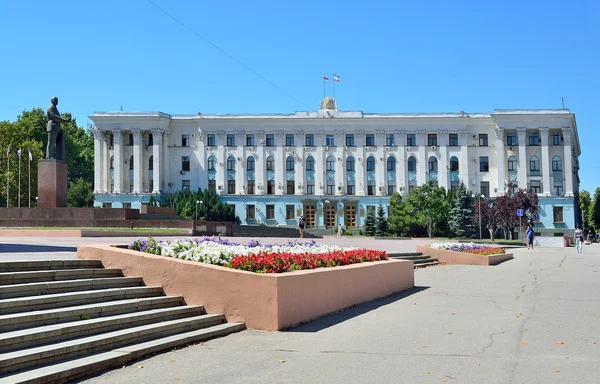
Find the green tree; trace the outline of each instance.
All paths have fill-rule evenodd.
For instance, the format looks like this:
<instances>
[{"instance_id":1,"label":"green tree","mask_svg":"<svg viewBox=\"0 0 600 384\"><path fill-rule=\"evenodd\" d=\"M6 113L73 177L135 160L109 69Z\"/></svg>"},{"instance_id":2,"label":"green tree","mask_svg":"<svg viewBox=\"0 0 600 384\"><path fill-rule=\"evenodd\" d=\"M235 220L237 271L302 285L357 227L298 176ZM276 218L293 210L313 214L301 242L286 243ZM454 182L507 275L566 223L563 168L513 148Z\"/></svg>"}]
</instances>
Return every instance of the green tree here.
<instances>
[{"instance_id":1,"label":"green tree","mask_svg":"<svg viewBox=\"0 0 600 384\"><path fill-rule=\"evenodd\" d=\"M422 228L425 224L423 218L415 216L411 211L411 207L406 202L399 193L396 192L392 194L390 201L390 213L388 219L388 227L390 232L398 236L412 235L416 235L423 231Z\"/></svg>"},{"instance_id":2,"label":"green tree","mask_svg":"<svg viewBox=\"0 0 600 384\"><path fill-rule=\"evenodd\" d=\"M597 187L594 193L593 200L588 210L588 215L590 223L590 226L597 230L600 226L600 187Z\"/></svg>"},{"instance_id":3,"label":"green tree","mask_svg":"<svg viewBox=\"0 0 600 384\"><path fill-rule=\"evenodd\" d=\"M196 211L198 220L219 221L226 221L233 222L235 219L235 206L221 202L216 193L211 191L199 189L195 191L185 190L166 195L160 205L176 209L176 214L184 218L191 219L196 218ZM159 201L154 204L159 205Z\"/></svg>"},{"instance_id":4,"label":"green tree","mask_svg":"<svg viewBox=\"0 0 600 384\"><path fill-rule=\"evenodd\" d=\"M424 217L427 224L427 231L429 238L433 237L434 230L436 226L448 213L450 207L446 195L445 189L437 186L431 182L417 187L409 194L406 200L413 214Z\"/></svg>"},{"instance_id":5,"label":"green tree","mask_svg":"<svg viewBox=\"0 0 600 384\"><path fill-rule=\"evenodd\" d=\"M591 226L590 223L590 208L592 201L589 191L585 190L581 190L579 193L579 197L580 207L582 215L582 221L583 229L588 231Z\"/></svg>"},{"instance_id":6,"label":"green tree","mask_svg":"<svg viewBox=\"0 0 600 384\"><path fill-rule=\"evenodd\" d=\"M384 205L380 202L377 208L376 227L376 236L386 236L388 232L388 226L387 219L385 213L385 209Z\"/></svg>"},{"instance_id":7,"label":"green tree","mask_svg":"<svg viewBox=\"0 0 600 384\"><path fill-rule=\"evenodd\" d=\"M68 206L73 208L92 207L93 205L94 199L92 182L79 178L74 181L70 181L67 196Z\"/></svg>"},{"instance_id":8,"label":"green tree","mask_svg":"<svg viewBox=\"0 0 600 384\"><path fill-rule=\"evenodd\" d=\"M455 236L459 238L472 238L475 234L475 228L473 220L473 199L470 191L469 191L462 182L459 187L454 190L454 207L450 210L449 217L449 225L450 229Z\"/></svg>"},{"instance_id":9,"label":"green tree","mask_svg":"<svg viewBox=\"0 0 600 384\"><path fill-rule=\"evenodd\" d=\"M368 236L375 236L377 229L377 225L376 220L375 211L374 207L368 205L367 210L367 214L364 227L365 227L365 234Z\"/></svg>"}]
</instances>

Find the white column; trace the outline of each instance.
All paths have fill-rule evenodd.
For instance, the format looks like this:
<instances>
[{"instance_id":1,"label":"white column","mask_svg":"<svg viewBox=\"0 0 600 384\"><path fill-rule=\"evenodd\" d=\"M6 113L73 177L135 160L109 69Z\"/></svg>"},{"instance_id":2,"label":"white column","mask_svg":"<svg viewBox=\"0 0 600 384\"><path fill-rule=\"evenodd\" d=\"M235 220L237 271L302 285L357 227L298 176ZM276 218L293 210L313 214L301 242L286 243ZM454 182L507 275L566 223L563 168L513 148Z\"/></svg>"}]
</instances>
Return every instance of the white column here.
<instances>
[{"instance_id":1,"label":"white column","mask_svg":"<svg viewBox=\"0 0 600 384\"><path fill-rule=\"evenodd\" d=\"M236 132L236 148L237 148L235 157L236 159L235 187L236 193L241 194L245 194L244 186L246 177L245 178L246 164L246 156L244 144L245 144L245 135L243 131L238 131L240 132Z\"/></svg>"},{"instance_id":2,"label":"white column","mask_svg":"<svg viewBox=\"0 0 600 384\"><path fill-rule=\"evenodd\" d=\"M426 150L425 145L426 131L417 131L417 143L418 149L417 170L417 186L423 185L427 182L428 168L428 159L426 159Z\"/></svg>"},{"instance_id":3,"label":"white column","mask_svg":"<svg viewBox=\"0 0 600 384\"><path fill-rule=\"evenodd\" d=\"M295 176L294 174L295 182L295 194L302 195L306 189L305 175L304 164L305 159L303 146L304 142L304 132L295 132L295 142L296 146L295 153Z\"/></svg>"},{"instance_id":4,"label":"white column","mask_svg":"<svg viewBox=\"0 0 600 384\"><path fill-rule=\"evenodd\" d=\"M114 193L123 193L123 161L122 134L120 130L113 130L114 148Z\"/></svg>"},{"instance_id":5,"label":"white column","mask_svg":"<svg viewBox=\"0 0 600 384\"><path fill-rule=\"evenodd\" d=\"M261 195L266 194L266 159L264 147L265 143L265 131L258 131L256 139L258 140L257 147L257 158L255 158L255 194Z\"/></svg>"},{"instance_id":6,"label":"white column","mask_svg":"<svg viewBox=\"0 0 600 384\"><path fill-rule=\"evenodd\" d=\"M134 160L133 177L134 185L133 189L133 193L139 193L143 192L142 179L142 174L141 170L143 165L142 153L141 148L141 142L142 134L139 129L132 129L133 141L133 156Z\"/></svg>"},{"instance_id":7,"label":"white column","mask_svg":"<svg viewBox=\"0 0 600 384\"><path fill-rule=\"evenodd\" d=\"M563 128L562 131L563 134L564 152L563 171L565 175L565 184L564 191L566 196L573 196L573 176L572 153L572 132L571 128Z\"/></svg>"},{"instance_id":8,"label":"white column","mask_svg":"<svg viewBox=\"0 0 600 384\"><path fill-rule=\"evenodd\" d=\"M326 191L325 177L325 136L323 132L317 132L315 135L316 143L317 149L316 147L315 170L314 174L315 178L315 195L324 195Z\"/></svg>"},{"instance_id":9,"label":"white column","mask_svg":"<svg viewBox=\"0 0 600 384\"><path fill-rule=\"evenodd\" d=\"M103 134L101 130L96 127L93 129L94 143L94 194L103 193L103 183L102 181L104 160L103 155Z\"/></svg>"},{"instance_id":10,"label":"white column","mask_svg":"<svg viewBox=\"0 0 600 384\"><path fill-rule=\"evenodd\" d=\"M470 160L468 150L468 145L467 141L468 135L468 131L464 130L465 131L459 131L460 159L459 160L459 175L460 179L467 189L475 192L475 188L472 184L469 171L470 165Z\"/></svg>"},{"instance_id":11,"label":"white column","mask_svg":"<svg viewBox=\"0 0 600 384\"><path fill-rule=\"evenodd\" d=\"M108 148L109 140L106 132L105 134L104 132L102 142L102 160L103 164L102 169L102 185L101 187L102 193L110 193L110 187L111 183L110 178L110 152Z\"/></svg>"},{"instance_id":12,"label":"white column","mask_svg":"<svg viewBox=\"0 0 600 384\"><path fill-rule=\"evenodd\" d=\"M449 175L448 156L447 152L448 138L448 131L438 131L438 146L440 155L440 159L438 171L438 185L448 190L450 189L449 182Z\"/></svg>"},{"instance_id":13,"label":"white column","mask_svg":"<svg viewBox=\"0 0 600 384\"><path fill-rule=\"evenodd\" d=\"M504 128L497 127L495 128L496 144L496 158L497 180L497 191L496 196L500 196L504 193L505 181L505 166L506 162L505 158L504 141ZM492 192L490 190L490 195Z\"/></svg>"},{"instance_id":14,"label":"white column","mask_svg":"<svg viewBox=\"0 0 600 384\"><path fill-rule=\"evenodd\" d=\"M153 141L153 188L152 193L159 194L161 193L161 184L162 178L161 166L162 148L163 134L160 129L152 129Z\"/></svg>"},{"instance_id":15,"label":"white column","mask_svg":"<svg viewBox=\"0 0 600 384\"><path fill-rule=\"evenodd\" d=\"M528 169L528 161L526 151L527 138L526 135L527 131L526 128L517 128L518 142L518 151L519 155L518 162L518 180L519 188L527 189Z\"/></svg>"},{"instance_id":16,"label":"white column","mask_svg":"<svg viewBox=\"0 0 600 384\"><path fill-rule=\"evenodd\" d=\"M375 137L376 143L375 141L376 146L379 150L375 153L376 161L376 170L375 174L376 178L376 196L383 196L387 194L386 185L387 187L387 153L384 148L385 142L385 131L376 131Z\"/></svg>"},{"instance_id":17,"label":"white column","mask_svg":"<svg viewBox=\"0 0 600 384\"><path fill-rule=\"evenodd\" d=\"M551 195L551 177L550 179L551 172L549 155L548 144L549 128L539 128L542 150L542 157L541 161L542 165L543 189L544 195L549 196Z\"/></svg>"},{"instance_id":18,"label":"white column","mask_svg":"<svg viewBox=\"0 0 600 384\"><path fill-rule=\"evenodd\" d=\"M396 180L397 190L400 195L405 196L408 194L407 166L407 158L405 146L406 142L406 131L396 131L395 137L397 148L397 163Z\"/></svg>"},{"instance_id":19,"label":"white column","mask_svg":"<svg viewBox=\"0 0 600 384\"><path fill-rule=\"evenodd\" d=\"M344 148L345 148L345 131L335 131L335 141L337 145L335 152L336 163L335 168L335 194L340 195L345 193L345 185L344 170L345 156L346 156ZM340 185L343 189L339 190Z\"/></svg>"},{"instance_id":20,"label":"white column","mask_svg":"<svg viewBox=\"0 0 600 384\"><path fill-rule=\"evenodd\" d=\"M284 151L285 142L284 131L277 131L275 135L276 144L275 169L275 195L281 195L285 194L286 188L286 160L288 152Z\"/></svg>"},{"instance_id":21,"label":"white column","mask_svg":"<svg viewBox=\"0 0 600 384\"><path fill-rule=\"evenodd\" d=\"M170 180L170 176L169 167L170 163L169 154L170 136L170 132L162 130L159 131L162 133L162 138L160 142L161 160L159 164L160 170L160 178L155 178L154 183L160 185L157 187L161 192L169 188Z\"/></svg>"},{"instance_id":22,"label":"white column","mask_svg":"<svg viewBox=\"0 0 600 384\"><path fill-rule=\"evenodd\" d=\"M206 133L198 126L198 148L197 152L199 168L198 166L198 187L204 191L208 186L208 179L206 169L207 160L206 151Z\"/></svg>"},{"instance_id":23,"label":"white column","mask_svg":"<svg viewBox=\"0 0 600 384\"><path fill-rule=\"evenodd\" d=\"M365 196L367 191L366 174L366 160L364 147L365 141L365 131L360 131L355 134L355 142L357 145L357 155L355 159L355 184L356 194L359 196ZM357 207L358 210L361 207Z\"/></svg>"}]
</instances>

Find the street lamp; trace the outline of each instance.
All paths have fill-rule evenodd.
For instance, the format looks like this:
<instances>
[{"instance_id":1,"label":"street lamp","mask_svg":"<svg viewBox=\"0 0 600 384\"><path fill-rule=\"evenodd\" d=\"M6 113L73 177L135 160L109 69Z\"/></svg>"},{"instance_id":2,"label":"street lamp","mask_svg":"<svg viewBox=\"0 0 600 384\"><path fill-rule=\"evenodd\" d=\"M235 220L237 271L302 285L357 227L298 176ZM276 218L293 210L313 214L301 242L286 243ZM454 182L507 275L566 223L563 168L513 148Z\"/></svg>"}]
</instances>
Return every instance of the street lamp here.
<instances>
[{"instance_id":1,"label":"street lamp","mask_svg":"<svg viewBox=\"0 0 600 384\"><path fill-rule=\"evenodd\" d=\"M481 211L481 199L485 199L485 195L481 194L479 197L478 201L479 221L479 237L481 241L482 239L482 230ZM473 195L471 196L474 198L477 196Z\"/></svg>"},{"instance_id":2,"label":"street lamp","mask_svg":"<svg viewBox=\"0 0 600 384\"><path fill-rule=\"evenodd\" d=\"M196 203L195 209L196 207L195 214L195 220L198 220L198 204L202 204L203 202L201 200L197 200Z\"/></svg>"}]
</instances>

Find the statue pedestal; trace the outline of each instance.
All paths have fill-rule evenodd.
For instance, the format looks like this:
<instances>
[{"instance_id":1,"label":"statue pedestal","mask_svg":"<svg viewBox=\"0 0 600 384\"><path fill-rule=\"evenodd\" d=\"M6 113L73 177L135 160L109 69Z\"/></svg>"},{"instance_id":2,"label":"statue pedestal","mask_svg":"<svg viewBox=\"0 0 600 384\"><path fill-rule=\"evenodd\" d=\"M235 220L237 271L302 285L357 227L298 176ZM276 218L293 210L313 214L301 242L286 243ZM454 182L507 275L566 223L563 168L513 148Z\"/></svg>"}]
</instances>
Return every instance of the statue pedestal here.
<instances>
[{"instance_id":1,"label":"statue pedestal","mask_svg":"<svg viewBox=\"0 0 600 384\"><path fill-rule=\"evenodd\" d=\"M40 208L48 208L67 207L67 190L68 186L67 175L67 165L65 161L57 160L39 160L38 165L38 195L37 206Z\"/></svg>"}]
</instances>

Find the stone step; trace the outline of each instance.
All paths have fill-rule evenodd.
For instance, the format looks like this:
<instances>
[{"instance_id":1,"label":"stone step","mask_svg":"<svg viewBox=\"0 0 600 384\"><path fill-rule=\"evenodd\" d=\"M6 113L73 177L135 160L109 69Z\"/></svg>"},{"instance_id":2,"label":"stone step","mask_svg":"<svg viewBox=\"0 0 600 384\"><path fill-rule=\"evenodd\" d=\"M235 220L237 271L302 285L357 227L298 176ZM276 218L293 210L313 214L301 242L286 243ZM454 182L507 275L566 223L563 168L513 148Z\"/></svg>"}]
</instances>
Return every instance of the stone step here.
<instances>
[{"instance_id":1,"label":"stone step","mask_svg":"<svg viewBox=\"0 0 600 384\"><path fill-rule=\"evenodd\" d=\"M5 332L47 325L65 323L81 320L82 316L90 319L144 311L155 309L173 307L183 305L183 298L180 296L159 296L145 298L121 300L61 308L9 314L0 316L0 332Z\"/></svg>"},{"instance_id":2,"label":"stone step","mask_svg":"<svg viewBox=\"0 0 600 384\"><path fill-rule=\"evenodd\" d=\"M423 256L424 255L420 252L389 252L388 255L390 258L403 257L419 256Z\"/></svg>"},{"instance_id":3,"label":"stone step","mask_svg":"<svg viewBox=\"0 0 600 384\"><path fill-rule=\"evenodd\" d=\"M64 382L82 377L99 370L122 365L129 361L139 359L145 355L212 338L243 330L245 326L241 323L222 323L211 327L164 337L150 341L113 349L109 351L95 354L36 368L0 378L0 384L51 383Z\"/></svg>"},{"instance_id":4,"label":"stone step","mask_svg":"<svg viewBox=\"0 0 600 384\"><path fill-rule=\"evenodd\" d=\"M36 366L55 362L79 356L101 352L134 344L146 342L156 339L209 327L222 323L224 315L218 314L209 314L139 326L68 341L9 352L0 354L0 375L24 369L30 369Z\"/></svg>"},{"instance_id":5,"label":"stone step","mask_svg":"<svg viewBox=\"0 0 600 384\"><path fill-rule=\"evenodd\" d=\"M415 264L414 268L417 269L417 268L421 268L429 266L432 266L440 264L439 261L435 260L437 261L433 261L419 264Z\"/></svg>"},{"instance_id":6,"label":"stone step","mask_svg":"<svg viewBox=\"0 0 600 384\"><path fill-rule=\"evenodd\" d=\"M0 299L5 299L19 297L34 296L77 291L86 291L100 289L138 286L142 284L142 277L110 277L108 278L97 278L77 280L53 281L49 282L31 283L8 285L4 285L0 286Z\"/></svg>"},{"instance_id":7,"label":"stone step","mask_svg":"<svg viewBox=\"0 0 600 384\"><path fill-rule=\"evenodd\" d=\"M95 278L118 277L122 276L120 269L112 269L95 268L91 269L75 269L53 270L30 271L14 272L0 272L0 285L5 285L31 283L37 282L56 281Z\"/></svg>"},{"instance_id":8,"label":"stone step","mask_svg":"<svg viewBox=\"0 0 600 384\"><path fill-rule=\"evenodd\" d=\"M133 287L115 288L73 292L27 297L12 298L0 300L0 315L29 311L34 311L79 305L119 300L158 296L163 296L162 287L140 286Z\"/></svg>"},{"instance_id":9,"label":"stone step","mask_svg":"<svg viewBox=\"0 0 600 384\"><path fill-rule=\"evenodd\" d=\"M67 259L63 260L45 260L23 261L10 261L0 262L0 272L38 271L43 270L79 269L98 268L103 268L102 264L99 260L83 259Z\"/></svg>"},{"instance_id":10,"label":"stone step","mask_svg":"<svg viewBox=\"0 0 600 384\"><path fill-rule=\"evenodd\" d=\"M59 341L63 341L77 337L82 337L132 327L195 316L205 315L204 307L200 306L188 306L182 305L178 307L155 309L139 312L129 313L106 317L76 321L65 324L56 324L9 332L0 334L0 353L11 351L16 349L29 348Z\"/></svg>"},{"instance_id":11,"label":"stone step","mask_svg":"<svg viewBox=\"0 0 600 384\"><path fill-rule=\"evenodd\" d=\"M388 257L394 259L413 260L418 260L427 259L430 257L428 256L423 255L399 256L391 255Z\"/></svg>"}]
</instances>

